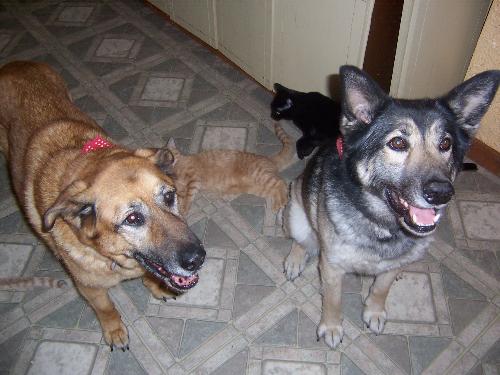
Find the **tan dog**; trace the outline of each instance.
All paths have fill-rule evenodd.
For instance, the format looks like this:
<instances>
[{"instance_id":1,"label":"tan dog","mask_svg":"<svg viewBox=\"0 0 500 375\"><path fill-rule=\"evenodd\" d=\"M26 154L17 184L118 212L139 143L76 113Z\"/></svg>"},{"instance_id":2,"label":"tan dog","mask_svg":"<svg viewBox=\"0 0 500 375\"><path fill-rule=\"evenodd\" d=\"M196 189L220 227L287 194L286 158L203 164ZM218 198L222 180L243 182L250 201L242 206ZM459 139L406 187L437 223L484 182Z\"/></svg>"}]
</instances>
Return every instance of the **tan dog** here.
<instances>
[{"instance_id":1,"label":"tan dog","mask_svg":"<svg viewBox=\"0 0 500 375\"><path fill-rule=\"evenodd\" d=\"M108 344L124 349L128 347L128 332L107 293L108 289L123 280L144 276L144 283L156 298L165 298L193 287L198 281L197 271L204 261L205 252L200 242L179 215L174 181L168 175L173 159L169 150L130 150L110 144L99 126L72 103L62 78L47 65L31 62L12 62L0 68L0 148L7 158L13 185L17 198L32 226L66 267L81 294L95 310Z\"/></svg>"}]
</instances>

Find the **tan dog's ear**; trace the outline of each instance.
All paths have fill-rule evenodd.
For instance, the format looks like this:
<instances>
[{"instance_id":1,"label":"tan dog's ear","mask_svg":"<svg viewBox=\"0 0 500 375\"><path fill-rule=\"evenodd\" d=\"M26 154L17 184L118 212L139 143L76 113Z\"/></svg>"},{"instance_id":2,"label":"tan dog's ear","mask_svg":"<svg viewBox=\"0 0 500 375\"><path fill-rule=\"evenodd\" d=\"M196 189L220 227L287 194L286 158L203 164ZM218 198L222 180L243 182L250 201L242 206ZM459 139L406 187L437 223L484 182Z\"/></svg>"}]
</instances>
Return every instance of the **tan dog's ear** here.
<instances>
[{"instance_id":1,"label":"tan dog's ear","mask_svg":"<svg viewBox=\"0 0 500 375\"><path fill-rule=\"evenodd\" d=\"M146 158L148 159L154 156L157 151L157 149L149 148L145 148L143 149L136 149L134 152L135 155L139 157Z\"/></svg>"},{"instance_id":2,"label":"tan dog's ear","mask_svg":"<svg viewBox=\"0 0 500 375\"><path fill-rule=\"evenodd\" d=\"M42 230L46 232L50 231L53 227L57 218L62 217L74 227L82 231L82 234L88 237L93 237L95 233L96 215L95 205L87 194L88 186L84 181L79 180L74 182L65 189L59 196L56 201L45 213L43 217L43 225Z\"/></svg>"}]
</instances>

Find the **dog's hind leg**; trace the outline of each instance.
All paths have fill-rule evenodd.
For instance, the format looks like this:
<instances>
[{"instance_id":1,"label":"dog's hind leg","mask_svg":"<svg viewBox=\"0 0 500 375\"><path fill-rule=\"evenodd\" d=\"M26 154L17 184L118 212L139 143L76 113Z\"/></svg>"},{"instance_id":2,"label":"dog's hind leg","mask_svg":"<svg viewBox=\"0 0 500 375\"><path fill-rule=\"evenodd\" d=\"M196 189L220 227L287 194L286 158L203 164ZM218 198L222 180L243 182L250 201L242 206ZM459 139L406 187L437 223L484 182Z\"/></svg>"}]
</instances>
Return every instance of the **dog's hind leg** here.
<instances>
[{"instance_id":1,"label":"dog's hind leg","mask_svg":"<svg viewBox=\"0 0 500 375\"><path fill-rule=\"evenodd\" d=\"M369 294L365 302L365 308L363 314L363 320L370 329L372 331L377 334L381 333L384 328L387 315L385 308L385 301L391 286L396 277L401 270L400 269L396 269L377 275L374 282L371 287Z\"/></svg>"},{"instance_id":2,"label":"dog's hind leg","mask_svg":"<svg viewBox=\"0 0 500 375\"><path fill-rule=\"evenodd\" d=\"M83 286L77 282L76 285L81 294L89 303L94 310L98 318L104 335L105 341L109 344L111 348L116 347L123 350L128 349L128 345L129 341L127 328L123 323L118 312L108 295L108 289L102 288L94 288Z\"/></svg>"},{"instance_id":3,"label":"dog's hind leg","mask_svg":"<svg viewBox=\"0 0 500 375\"><path fill-rule=\"evenodd\" d=\"M293 244L290 252L285 261L284 266L286 276L288 280L294 280L304 269L308 260L312 257L318 254L319 247L317 237L309 222L303 207L297 201L296 196L293 191L294 187L292 185L292 197L285 211L285 225L289 235L296 241Z\"/></svg>"}]
</instances>

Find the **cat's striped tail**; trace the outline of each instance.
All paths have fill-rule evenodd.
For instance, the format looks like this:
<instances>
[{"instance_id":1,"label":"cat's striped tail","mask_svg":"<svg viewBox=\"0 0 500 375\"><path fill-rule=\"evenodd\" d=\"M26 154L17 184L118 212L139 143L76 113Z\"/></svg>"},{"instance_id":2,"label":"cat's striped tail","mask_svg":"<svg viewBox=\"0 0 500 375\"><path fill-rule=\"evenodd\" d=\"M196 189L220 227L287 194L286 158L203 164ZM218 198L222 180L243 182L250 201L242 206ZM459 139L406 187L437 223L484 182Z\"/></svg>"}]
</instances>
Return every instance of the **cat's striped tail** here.
<instances>
[{"instance_id":1,"label":"cat's striped tail","mask_svg":"<svg viewBox=\"0 0 500 375\"><path fill-rule=\"evenodd\" d=\"M279 170L283 168L288 165L288 163L293 157L295 151L292 142L292 140L288 134L284 131L282 127L275 123L274 125L275 129L275 133L277 137L281 142L283 146L280 152L275 155L270 157L271 161L272 160Z\"/></svg>"},{"instance_id":2,"label":"cat's striped tail","mask_svg":"<svg viewBox=\"0 0 500 375\"><path fill-rule=\"evenodd\" d=\"M64 288L67 286L67 282L62 279L56 279L49 277L33 276L35 277L24 277L0 278L0 290L10 290L21 291L28 290L32 289L36 287L55 288Z\"/></svg>"}]
</instances>

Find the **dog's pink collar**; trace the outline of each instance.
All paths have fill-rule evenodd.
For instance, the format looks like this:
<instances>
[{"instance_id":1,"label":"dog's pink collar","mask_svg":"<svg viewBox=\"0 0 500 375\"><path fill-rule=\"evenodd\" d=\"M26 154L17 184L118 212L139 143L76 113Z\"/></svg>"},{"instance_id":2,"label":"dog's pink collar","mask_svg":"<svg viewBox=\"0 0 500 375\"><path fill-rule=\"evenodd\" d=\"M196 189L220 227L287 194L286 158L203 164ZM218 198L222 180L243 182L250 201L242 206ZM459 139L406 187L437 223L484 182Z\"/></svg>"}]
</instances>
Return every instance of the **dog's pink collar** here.
<instances>
[{"instance_id":1,"label":"dog's pink collar","mask_svg":"<svg viewBox=\"0 0 500 375\"><path fill-rule=\"evenodd\" d=\"M341 158L342 160L343 152L343 137L341 136L339 136L336 141L336 145L340 160Z\"/></svg>"},{"instance_id":2,"label":"dog's pink collar","mask_svg":"<svg viewBox=\"0 0 500 375\"><path fill-rule=\"evenodd\" d=\"M97 136L92 139L86 142L82 148L80 152L84 154L88 153L102 149L106 148L110 148L114 146L112 143L105 139L100 136Z\"/></svg>"}]
</instances>

